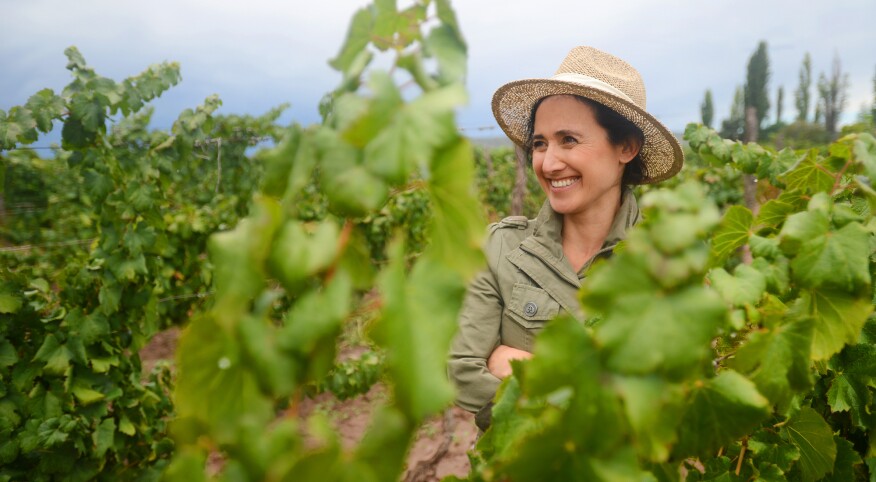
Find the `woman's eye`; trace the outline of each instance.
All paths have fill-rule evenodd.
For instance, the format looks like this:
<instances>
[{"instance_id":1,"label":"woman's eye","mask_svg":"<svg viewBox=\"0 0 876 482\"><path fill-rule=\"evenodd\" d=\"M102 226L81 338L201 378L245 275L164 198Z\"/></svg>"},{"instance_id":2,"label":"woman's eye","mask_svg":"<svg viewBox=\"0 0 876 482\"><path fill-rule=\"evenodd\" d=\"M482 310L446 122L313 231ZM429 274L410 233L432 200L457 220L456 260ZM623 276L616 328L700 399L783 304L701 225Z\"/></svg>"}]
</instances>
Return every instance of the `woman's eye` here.
<instances>
[{"instance_id":1,"label":"woman's eye","mask_svg":"<svg viewBox=\"0 0 876 482\"><path fill-rule=\"evenodd\" d=\"M541 140L536 140L538 141L533 141L532 146L534 150L538 150L543 148L547 145L546 144L545 142Z\"/></svg>"}]
</instances>

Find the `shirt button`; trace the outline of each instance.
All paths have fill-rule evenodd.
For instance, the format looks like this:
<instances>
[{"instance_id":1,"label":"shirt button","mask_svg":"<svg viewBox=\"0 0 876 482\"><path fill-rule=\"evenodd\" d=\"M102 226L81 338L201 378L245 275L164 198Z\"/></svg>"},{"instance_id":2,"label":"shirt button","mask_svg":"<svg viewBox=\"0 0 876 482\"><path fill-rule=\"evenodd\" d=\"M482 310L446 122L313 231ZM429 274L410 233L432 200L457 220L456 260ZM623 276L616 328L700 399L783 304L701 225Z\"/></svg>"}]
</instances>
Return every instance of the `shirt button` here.
<instances>
[{"instance_id":1,"label":"shirt button","mask_svg":"<svg viewBox=\"0 0 876 482\"><path fill-rule=\"evenodd\" d=\"M533 316L537 313L538 309L537 305L533 302L527 302L524 307L524 314L529 317Z\"/></svg>"}]
</instances>

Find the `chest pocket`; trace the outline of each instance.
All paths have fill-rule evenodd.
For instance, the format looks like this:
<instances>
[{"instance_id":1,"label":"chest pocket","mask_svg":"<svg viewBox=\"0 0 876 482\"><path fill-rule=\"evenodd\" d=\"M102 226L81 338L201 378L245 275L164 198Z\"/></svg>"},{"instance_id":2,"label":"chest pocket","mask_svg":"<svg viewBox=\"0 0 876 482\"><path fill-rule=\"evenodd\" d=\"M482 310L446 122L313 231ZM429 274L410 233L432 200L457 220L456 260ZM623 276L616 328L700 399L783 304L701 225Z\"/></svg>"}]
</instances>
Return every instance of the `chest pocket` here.
<instances>
[{"instance_id":1,"label":"chest pocket","mask_svg":"<svg viewBox=\"0 0 876 482\"><path fill-rule=\"evenodd\" d=\"M547 292L540 288L516 282L512 289L511 301L507 305L507 309L514 321L528 329L542 328L545 322L556 317L559 313L560 305Z\"/></svg>"}]
</instances>

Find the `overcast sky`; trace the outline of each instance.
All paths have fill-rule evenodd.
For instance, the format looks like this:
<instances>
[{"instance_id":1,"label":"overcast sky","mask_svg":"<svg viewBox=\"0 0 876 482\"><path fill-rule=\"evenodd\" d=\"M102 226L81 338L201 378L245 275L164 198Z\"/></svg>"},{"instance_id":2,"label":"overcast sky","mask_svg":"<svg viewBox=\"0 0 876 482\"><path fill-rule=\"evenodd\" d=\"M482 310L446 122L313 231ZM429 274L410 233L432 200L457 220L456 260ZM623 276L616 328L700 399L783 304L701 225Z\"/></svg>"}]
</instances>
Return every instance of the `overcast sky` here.
<instances>
[{"instance_id":1,"label":"overcast sky","mask_svg":"<svg viewBox=\"0 0 876 482\"><path fill-rule=\"evenodd\" d=\"M490 111L491 94L500 84L521 78L550 76L573 45L592 45L625 59L640 71L646 83L649 110L676 132L700 118L699 106L707 88L713 90L717 123L727 115L735 87L744 83L746 63L760 40L767 40L771 71L770 90L774 102L777 86L785 86L784 120L794 116L793 94L804 53L812 54L813 76L829 71L834 55L839 56L851 82L844 120L851 120L873 97L873 78L876 73L876 0L845 0L802 2L798 0L602 0L458 0L453 3L469 47L469 105L460 111L458 122L462 127L496 126ZM209 94L218 93L224 103L220 113L260 114L285 101L293 104L282 119L307 124L318 121L317 100L338 83L339 75L326 64L342 43L350 17L366 0L257 0L235 1L205 0L0 0L0 110L24 103L30 95L47 86L59 92L69 81L62 50L75 44L98 73L119 80L142 71L148 65L167 60L181 63L183 81L155 102L155 125L166 128L182 109L200 104ZM497 128L479 135L501 135Z\"/></svg>"}]
</instances>

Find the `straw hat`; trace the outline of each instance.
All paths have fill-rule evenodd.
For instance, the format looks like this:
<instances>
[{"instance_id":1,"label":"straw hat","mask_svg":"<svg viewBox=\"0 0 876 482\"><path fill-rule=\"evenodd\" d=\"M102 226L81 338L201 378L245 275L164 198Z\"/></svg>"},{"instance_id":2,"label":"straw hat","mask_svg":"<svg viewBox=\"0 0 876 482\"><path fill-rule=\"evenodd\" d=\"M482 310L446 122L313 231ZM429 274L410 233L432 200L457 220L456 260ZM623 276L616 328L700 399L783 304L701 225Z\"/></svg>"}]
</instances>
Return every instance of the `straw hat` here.
<instances>
[{"instance_id":1,"label":"straw hat","mask_svg":"<svg viewBox=\"0 0 876 482\"><path fill-rule=\"evenodd\" d=\"M640 74L626 62L616 57L591 47L580 46L571 50L552 78L526 79L511 82L500 87L493 96L492 105L493 113L499 124L512 141L521 146L527 145L533 106L539 100L547 96L568 94L581 96L603 104L629 120L643 131L645 141L640 153L644 166L642 184L652 183L664 180L676 174L682 168L684 157L680 144L674 135L661 123L645 110L646 102L645 88Z\"/></svg>"}]
</instances>

